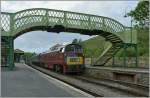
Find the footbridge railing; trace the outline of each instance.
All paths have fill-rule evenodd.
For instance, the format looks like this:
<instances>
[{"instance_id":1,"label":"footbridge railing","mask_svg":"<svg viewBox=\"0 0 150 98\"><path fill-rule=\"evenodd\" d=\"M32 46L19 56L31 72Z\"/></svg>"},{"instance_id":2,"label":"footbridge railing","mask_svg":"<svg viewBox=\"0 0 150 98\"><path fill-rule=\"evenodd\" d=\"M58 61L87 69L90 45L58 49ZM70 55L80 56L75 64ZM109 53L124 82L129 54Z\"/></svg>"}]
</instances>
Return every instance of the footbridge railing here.
<instances>
[{"instance_id":1,"label":"footbridge railing","mask_svg":"<svg viewBox=\"0 0 150 98\"><path fill-rule=\"evenodd\" d=\"M65 27L66 28L73 28L91 30L101 30L107 33L108 32L109 32L116 35L120 38L125 42L129 39L127 39L124 38L126 34L124 32L126 29L122 24L115 20L110 18L101 16L86 14L73 12L56 10L40 8L36 8L34 9L29 9L13 13L2 12L1 15L2 32L2 36L14 36L21 31L28 28L35 26L50 26L61 25ZM93 35L95 35L94 32Z\"/></svg>"}]
</instances>

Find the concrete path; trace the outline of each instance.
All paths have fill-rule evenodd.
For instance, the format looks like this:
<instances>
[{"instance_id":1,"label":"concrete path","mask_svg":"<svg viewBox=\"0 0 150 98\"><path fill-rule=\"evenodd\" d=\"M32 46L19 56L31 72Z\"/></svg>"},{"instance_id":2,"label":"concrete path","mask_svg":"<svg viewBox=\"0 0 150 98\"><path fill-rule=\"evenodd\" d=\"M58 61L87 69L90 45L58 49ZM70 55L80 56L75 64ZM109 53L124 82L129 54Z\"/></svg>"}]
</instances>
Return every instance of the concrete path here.
<instances>
[{"instance_id":1,"label":"concrete path","mask_svg":"<svg viewBox=\"0 0 150 98\"><path fill-rule=\"evenodd\" d=\"M16 64L16 67L14 71L3 70L3 68L2 67L1 76L1 93L2 97L82 97L91 96L86 93L65 84L57 80L47 76L43 74L42 73L35 70L24 64Z\"/></svg>"}]
</instances>

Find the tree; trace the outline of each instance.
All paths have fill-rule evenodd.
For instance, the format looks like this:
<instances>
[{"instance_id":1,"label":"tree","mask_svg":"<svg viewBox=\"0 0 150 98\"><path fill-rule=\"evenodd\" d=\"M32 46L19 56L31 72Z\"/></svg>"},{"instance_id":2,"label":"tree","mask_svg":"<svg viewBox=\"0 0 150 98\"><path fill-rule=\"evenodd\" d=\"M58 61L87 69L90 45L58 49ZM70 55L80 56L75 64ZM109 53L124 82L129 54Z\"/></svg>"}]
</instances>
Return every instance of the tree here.
<instances>
[{"instance_id":1,"label":"tree","mask_svg":"<svg viewBox=\"0 0 150 98\"><path fill-rule=\"evenodd\" d=\"M83 39L75 39L77 38L73 39L72 44L81 44L82 40Z\"/></svg>"},{"instance_id":2,"label":"tree","mask_svg":"<svg viewBox=\"0 0 150 98\"><path fill-rule=\"evenodd\" d=\"M73 39L72 44L77 44L78 43L78 39L74 38L76 39Z\"/></svg>"},{"instance_id":3,"label":"tree","mask_svg":"<svg viewBox=\"0 0 150 98\"><path fill-rule=\"evenodd\" d=\"M140 1L135 9L135 10L129 12L128 15L128 16L133 17L133 18L135 21L135 22L137 25L139 27L146 28L144 27L148 28L149 26L149 1Z\"/></svg>"},{"instance_id":4,"label":"tree","mask_svg":"<svg viewBox=\"0 0 150 98\"><path fill-rule=\"evenodd\" d=\"M36 55L35 51L34 53L30 52L25 52L24 55L24 59L26 62L28 58L29 61L33 55L34 57Z\"/></svg>"},{"instance_id":5,"label":"tree","mask_svg":"<svg viewBox=\"0 0 150 98\"><path fill-rule=\"evenodd\" d=\"M80 39L75 39L77 38L73 39L72 44L80 44L82 41L81 37Z\"/></svg>"}]
</instances>

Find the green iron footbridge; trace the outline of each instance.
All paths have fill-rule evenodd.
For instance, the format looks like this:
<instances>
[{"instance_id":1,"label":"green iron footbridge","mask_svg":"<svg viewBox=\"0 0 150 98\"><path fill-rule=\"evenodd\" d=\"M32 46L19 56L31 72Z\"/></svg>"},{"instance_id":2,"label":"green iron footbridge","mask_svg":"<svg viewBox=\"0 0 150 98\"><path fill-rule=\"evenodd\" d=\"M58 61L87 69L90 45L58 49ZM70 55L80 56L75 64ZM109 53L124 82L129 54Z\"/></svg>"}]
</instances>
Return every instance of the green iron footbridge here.
<instances>
[{"instance_id":1,"label":"green iron footbridge","mask_svg":"<svg viewBox=\"0 0 150 98\"><path fill-rule=\"evenodd\" d=\"M60 33L59 32L68 32L78 33L86 35L98 35L103 37L108 41L112 43L98 58L94 65L105 65L122 47L124 50L124 65L126 65L126 48L129 46L135 46L136 51L137 49L137 36L136 31L128 27L126 27L119 22L113 19L107 17L95 15L66 11L50 9L40 8L36 8L32 9L28 9L16 12L16 13L1 12L1 39L5 46L8 47L7 51L8 55L8 59L7 64L11 70L12 69L14 68L14 39L23 34L30 31L40 30L44 31ZM136 66L137 64L137 55L136 57Z\"/></svg>"}]
</instances>

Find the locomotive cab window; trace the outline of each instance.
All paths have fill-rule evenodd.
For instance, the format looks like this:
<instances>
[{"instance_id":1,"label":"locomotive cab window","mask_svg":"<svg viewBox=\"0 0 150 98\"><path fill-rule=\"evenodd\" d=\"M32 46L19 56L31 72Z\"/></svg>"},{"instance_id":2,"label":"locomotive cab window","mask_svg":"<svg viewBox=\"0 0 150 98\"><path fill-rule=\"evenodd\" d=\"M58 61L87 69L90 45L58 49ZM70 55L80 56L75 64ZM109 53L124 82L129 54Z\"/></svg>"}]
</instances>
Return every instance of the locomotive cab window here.
<instances>
[{"instance_id":1,"label":"locomotive cab window","mask_svg":"<svg viewBox=\"0 0 150 98\"><path fill-rule=\"evenodd\" d=\"M68 52L82 52L82 49L80 45L70 45L66 46L66 47L65 51Z\"/></svg>"},{"instance_id":2,"label":"locomotive cab window","mask_svg":"<svg viewBox=\"0 0 150 98\"><path fill-rule=\"evenodd\" d=\"M73 52L74 50L74 46L67 46L65 51L69 52Z\"/></svg>"}]
</instances>

